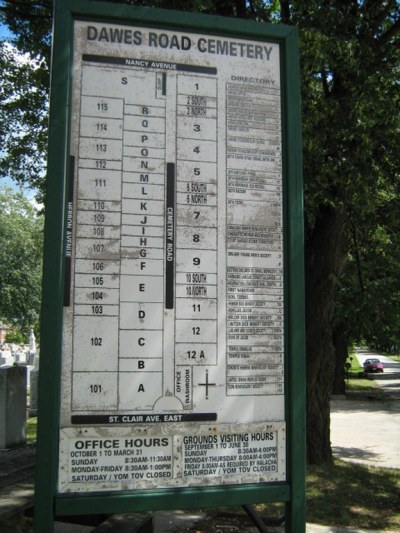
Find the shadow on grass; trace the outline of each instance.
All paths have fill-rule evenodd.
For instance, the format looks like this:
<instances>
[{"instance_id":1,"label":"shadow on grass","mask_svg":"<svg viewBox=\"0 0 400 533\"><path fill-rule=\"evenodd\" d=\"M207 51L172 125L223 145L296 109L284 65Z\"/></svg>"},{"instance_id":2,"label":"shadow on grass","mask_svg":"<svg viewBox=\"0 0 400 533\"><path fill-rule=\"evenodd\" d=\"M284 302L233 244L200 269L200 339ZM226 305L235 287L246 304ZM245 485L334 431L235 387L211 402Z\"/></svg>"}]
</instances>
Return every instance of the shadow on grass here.
<instances>
[{"instance_id":1,"label":"shadow on grass","mask_svg":"<svg viewBox=\"0 0 400 533\"><path fill-rule=\"evenodd\" d=\"M400 470L391 469L373 468L335 460L332 465L312 466L308 467L307 486L307 521L332 526L348 526L382 531L388 529L400 531Z\"/></svg>"}]
</instances>

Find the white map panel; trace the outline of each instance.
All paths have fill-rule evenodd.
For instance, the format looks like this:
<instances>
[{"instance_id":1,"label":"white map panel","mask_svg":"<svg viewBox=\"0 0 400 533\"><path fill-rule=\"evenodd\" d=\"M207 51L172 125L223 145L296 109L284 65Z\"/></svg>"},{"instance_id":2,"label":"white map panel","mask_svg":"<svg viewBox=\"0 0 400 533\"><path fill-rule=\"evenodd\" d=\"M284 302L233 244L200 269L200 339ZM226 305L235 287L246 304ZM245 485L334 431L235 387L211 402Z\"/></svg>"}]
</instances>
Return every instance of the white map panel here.
<instances>
[{"instance_id":1,"label":"white map panel","mask_svg":"<svg viewBox=\"0 0 400 533\"><path fill-rule=\"evenodd\" d=\"M64 313L59 492L81 492L284 481L286 476L285 431L283 196L280 59L278 44L223 37L77 21L74 33L71 139L71 181L69 190L66 265L66 303Z\"/></svg>"}]
</instances>

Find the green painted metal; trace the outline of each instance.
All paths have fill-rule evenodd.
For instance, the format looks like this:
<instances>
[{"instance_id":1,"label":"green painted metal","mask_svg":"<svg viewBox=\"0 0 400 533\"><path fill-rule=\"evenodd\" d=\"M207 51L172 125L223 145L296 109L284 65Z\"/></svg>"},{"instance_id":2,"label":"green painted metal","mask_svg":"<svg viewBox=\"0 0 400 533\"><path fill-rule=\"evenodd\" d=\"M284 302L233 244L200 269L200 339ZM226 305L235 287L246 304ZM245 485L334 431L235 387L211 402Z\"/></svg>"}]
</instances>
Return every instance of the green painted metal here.
<instances>
[{"instance_id":1,"label":"green painted metal","mask_svg":"<svg viewBox=\"0 0 400 533\"><path fill-rule=\"evenodd\" d=\"M62 515L129 512L193 507L193 502L200 506L235 505L277 501L286 502L286 532L301 533L305 530L305 338L304 315L304 273L302 179L302 145L301 140L297 32L294 27L266 24L237 19L191 14L168 10L160 10L85 0L55 0L53 38L48 175L46 214L41 343L41 361L35 511L35 533L52 533L54 516ZM287 178L286 211L286 246L287 260L285 278L287 285L286 313L288 326L285 340L287 353L287 390L286 394L288 439L287 452L287 479L286 483L175 489L151 490L134 493L121 493L57 495L59 404L61 375L62 328L64 232L68 167L69 95L73 23L75 18L126 23L131 21L143 25L211 34L238 36L242 38L265 39L279 43L282 51L283 139L284 172Z\"/></svg>"},{"instance_id":2,"label":"green painted metal","mask_svg":"<svg viewBox=\"0 0 400 533\"><path fill-rule=\"evenodd\" d=\"M62 330L63 276L64 238L64 204L66 180L66 157L68 142L67 138L69 113L68 100L70 50L72 18L71 13L62 2L56 2L54 15L52 61L51 96L49 124L49 153L47 174L45 235L41 326L40 361L38 420L38 433L36 463L35 502L35 532L53 532L53 506L56 483L58 457L59 403Z\"/></svg>"},{"instance_id":3,"label":"green painted metal","mask_svg":"<svg viewBox=\"0 0 400 533\"><path fill-rule=\"evenodd\" d=\"M60 515L103 513L125 513L139 510L143 511L177 509L181 509L197 507L213 507L267 502L279 502L288 501L290 497L290 488L286 485L282 484L273 486L269 485L248 485L200 488L195 489L183 488L184 489L153 490L135 494L127 492L116 494L85 496L80 495L59 497L56 502L56 512Z\"/></svg>"},{"instance_id":4,"label":"green painted metal","mask_svg":"<svg viewBox=\"0 0 400 533\"><path fill-rule=\"evenodd\" d=\"M305 476L306 452L305 448L306 376L305 354L304 263L303 200L302 153L300 94L300 78L298 58L298 41L297 32L294 28L283 44L284 66L284 99L286 156L285 160L288 192L287 213L288 222L286 243L289 260L287 281L288 299L288 318L289 324L287 341L288 345L289 363L288 443L288 467L291 496L287 504L286 521L286 531L301 533L305 531Z\"/></svg>"}]
</instances>

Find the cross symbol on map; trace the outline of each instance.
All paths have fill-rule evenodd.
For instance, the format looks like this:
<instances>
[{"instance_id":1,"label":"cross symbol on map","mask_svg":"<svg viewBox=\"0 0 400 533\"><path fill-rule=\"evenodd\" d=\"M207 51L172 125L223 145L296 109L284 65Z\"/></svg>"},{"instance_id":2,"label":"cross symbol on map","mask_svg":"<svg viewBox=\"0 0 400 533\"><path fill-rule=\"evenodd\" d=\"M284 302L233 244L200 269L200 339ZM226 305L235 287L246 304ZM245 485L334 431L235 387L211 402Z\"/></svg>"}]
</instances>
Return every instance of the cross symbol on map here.
<instances>
[{"instance_id":1,"label":"cross symbol on map","mask_svg":"<svg viewBox=\"0 0 400 533\"><path fill-rule=\"evenodd\" d=\"M216 383L210 383L209 380L208 374L208 370L206 370L205 381L205 383L198 383L199 386L205 386L205 399L207 400L209 399L208 394L210 385L211 386L216 386Z\"/></svg>"}]
</instances>

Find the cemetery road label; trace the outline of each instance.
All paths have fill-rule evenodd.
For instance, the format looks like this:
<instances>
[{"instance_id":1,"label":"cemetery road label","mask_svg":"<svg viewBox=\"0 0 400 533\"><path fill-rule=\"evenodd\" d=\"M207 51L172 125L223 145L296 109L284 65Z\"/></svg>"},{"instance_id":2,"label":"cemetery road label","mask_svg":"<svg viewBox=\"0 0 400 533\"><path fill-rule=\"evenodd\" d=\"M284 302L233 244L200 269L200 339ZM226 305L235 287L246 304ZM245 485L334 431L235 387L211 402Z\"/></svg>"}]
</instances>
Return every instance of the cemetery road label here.
<instances>
[{"instance_id":1,"label":"cemetery road label","mask_svg":"<svg viewBox=\"0 0 400 533\"><path fill-rule=\"evenodd\" d=\"M64 302L59 483L59 492L83 492L284 481L286 477L284 249L280 50L278 44L253 40L75 20L70 139L70 176L66 233L66 286Z\"/></svg>"}]
</instances>

